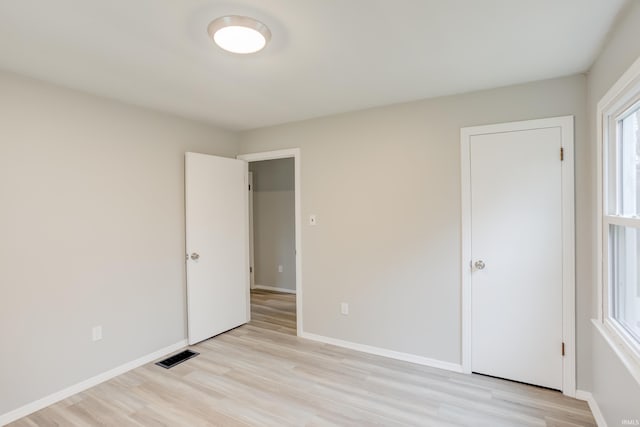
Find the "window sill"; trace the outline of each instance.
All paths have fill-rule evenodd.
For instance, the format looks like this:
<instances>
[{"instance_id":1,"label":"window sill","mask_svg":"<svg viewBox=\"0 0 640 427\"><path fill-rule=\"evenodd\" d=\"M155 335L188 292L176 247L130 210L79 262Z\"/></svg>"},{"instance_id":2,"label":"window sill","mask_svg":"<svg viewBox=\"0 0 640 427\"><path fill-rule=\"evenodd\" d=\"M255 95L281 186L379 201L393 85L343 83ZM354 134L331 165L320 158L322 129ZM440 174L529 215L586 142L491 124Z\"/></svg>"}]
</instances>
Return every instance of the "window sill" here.
<instances>
[{"instance_id":1,"label":"window sill","mask_svg":"<svg viewBox=\"0 0 640 427\"><path fill-rule=\"evenodd\" d=\"M628 349L626 344L603 324L599 319L592 319L592 322L601 335L635 380L640 386L640 358L629 349Z\"/></svg>"}]
</instances>

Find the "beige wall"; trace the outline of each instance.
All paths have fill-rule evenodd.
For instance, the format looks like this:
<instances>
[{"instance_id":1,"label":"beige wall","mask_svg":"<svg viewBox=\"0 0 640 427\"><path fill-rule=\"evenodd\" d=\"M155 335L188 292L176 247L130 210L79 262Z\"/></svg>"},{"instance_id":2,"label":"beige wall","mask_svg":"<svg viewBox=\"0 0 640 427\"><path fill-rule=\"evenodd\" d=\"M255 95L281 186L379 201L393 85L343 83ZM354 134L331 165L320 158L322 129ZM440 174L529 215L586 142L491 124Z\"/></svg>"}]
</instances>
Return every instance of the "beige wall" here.
<instances>
[{"instance_id":1,"label":"beige wall","mask_svg":"<svg viewBox=\"0 0 640 427\"><path fill-rule=\"evenodd\" d=\"M302 184L302 247L304 330L311 333L460 364L460 127L565 115L576 115L577 223L579 248L585 234L590 235L590 222L582 213L589 204L584 194L589 187L589 166L584 157L586 139L586 80L584 76L574 76L511 87L390 106L241 133L241 152L246 153L293 147L301 147ZM578 282L578 300L590 307L590 283ZM578 267L588 268L592 260L578 249ZM340 302L350 302L350 316L340 315ZM309 227L307 219L310 214L317 214L318 226ZM580 353L589 352L589 347L579 340ZM580 338L590 331L582 321ZM589 309L580 311L583 319L589 318Z\"/></svg>"},{"instance_id":2,"label":"beige wall","mask_svg":"<svg viewBox=\"0 0 640 427\"><path fill-rule=\"evenodd\" d=\"M209 126L83 94L0 71L0 311L0 414L184 339L186 335L184 250L184 214L183 159L185 150L228 156L236 155L236 136ZM91 342L91 327L102 324L104 340Z\"/></svg>"},{"instance_id":3,"label":"beige wall","mask_svg":"<svg viewBox=\"0 0 640 427\"><path fill-rule=\"evenodd\" d=\"M4 343L0 358L0 414L185 338L183 152L192 151L226 156L291 147L301 147L302 181L304 312L304 331L454 363L460 363L460 188L459 133L460 127L565 115L576 115L576 214L578 389L592 390L611 426L637 414L640 388L588 320L595 316L595 105L602 95L640 54L640 2L632 0L587 77L576 76L384 107L245 132L237 135L175 117L87 95L0 71L0 238L0 336ZM105 338L96 343L90 341L91 327L102 324ZM350 316L340 315L340 302L350 302ZM308 215L317 214L318 226L308 227Z\"/></svg>"},{"instance_id":4,"label":"beige wall","mask_svg":"<svg viewBox=\"0 0 640 427\"><path fill-rule=\"evenodd\" d=\"M253 162L249 164L249 169L253 174L253 189L254 273L255 285L295 290L296 286L295 255L295 221L294 158ZM278 272L278 265L283 266L283 272Z\"/></svg>"},{"instance_id":5,"label":"beige wall","mask_svg":"<svg viewBox=\"0 0 640 427\"><path fill-rule=\"evenodd\" d=\"M596 179L595 175L596 165L596 113L597 103L612 86L640 55L640 1L631 1L620 17L614 29L611 33L601 53L588 74L588 106L590 138L587 147L589 166L594 173L589 178L589 211L596 212ZM591 324L592 348L588 353L592 360L592 382L587 389L592 391L609 425L614 426L621 425L623 419L631 419L640 420L640 385L630 374L597 330ZM591 268L584 267L584 276L588 274L595 279L591 283L592 294L591 317L597 317L597 305L595 275L595 268L597 261L595 251L595 231L596 225L594 216L591 217L592 225L590 229L590 246Z\"/></svg>"}]
</instances>

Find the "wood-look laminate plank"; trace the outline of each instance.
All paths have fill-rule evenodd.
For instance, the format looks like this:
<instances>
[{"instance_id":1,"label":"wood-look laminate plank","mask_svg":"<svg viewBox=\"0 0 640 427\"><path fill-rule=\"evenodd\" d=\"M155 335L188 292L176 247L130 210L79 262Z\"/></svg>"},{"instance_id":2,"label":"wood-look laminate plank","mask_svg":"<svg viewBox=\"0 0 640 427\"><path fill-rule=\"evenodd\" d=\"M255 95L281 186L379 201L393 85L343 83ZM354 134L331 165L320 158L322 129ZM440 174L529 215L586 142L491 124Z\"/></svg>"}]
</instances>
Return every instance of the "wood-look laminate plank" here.
<instances>
[{"instance_id":1,"label":"wood-look laminate plank","mask_svg":"<svg viewBox=\"0 0 640 427\"><path fill-rule=\"evenodd\" d=\"M232 427L265 426L533 426L561 427L596 426L587 404L550 390L478 375L465 375L349 350L296 337L295 295L261 291L252 291L252 321L248 324L193 346L201 355L169 370L148 364L62 401L15 422L10 426L228 426Z\"/></svg>"}]
</instances>

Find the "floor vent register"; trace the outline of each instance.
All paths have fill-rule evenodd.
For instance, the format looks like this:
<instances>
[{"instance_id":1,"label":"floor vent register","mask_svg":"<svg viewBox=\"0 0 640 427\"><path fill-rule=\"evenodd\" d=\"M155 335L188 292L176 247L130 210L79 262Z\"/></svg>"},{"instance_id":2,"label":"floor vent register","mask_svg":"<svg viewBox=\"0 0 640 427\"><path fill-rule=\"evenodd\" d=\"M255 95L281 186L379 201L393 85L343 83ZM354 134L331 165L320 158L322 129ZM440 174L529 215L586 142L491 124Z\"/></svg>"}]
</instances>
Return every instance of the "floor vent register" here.
<instances>
[{"instance_id":1,"label":"floor vent register","mask_svg":"<svg viewBox=\"0 0 640 427\"><path fill-rule=\"evenodd\" d=\"M185 350L156 363L156 365L160 366L167 369L171 368L187 360L199 355L199 353L189 350Z\"/></svg>"}]
</instances>

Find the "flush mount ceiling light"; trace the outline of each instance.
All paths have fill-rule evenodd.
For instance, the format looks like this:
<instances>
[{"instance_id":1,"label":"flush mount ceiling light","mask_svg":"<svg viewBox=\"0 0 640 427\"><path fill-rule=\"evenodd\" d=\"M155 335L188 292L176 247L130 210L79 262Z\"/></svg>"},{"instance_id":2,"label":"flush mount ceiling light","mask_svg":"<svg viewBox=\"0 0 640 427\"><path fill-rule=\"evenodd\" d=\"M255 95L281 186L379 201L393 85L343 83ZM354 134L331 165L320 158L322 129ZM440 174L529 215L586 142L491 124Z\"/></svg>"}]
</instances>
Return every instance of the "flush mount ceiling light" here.
<instances>
[{"instance_id":1,"label":"flush mount ceiling light","mask_svg":"<svg viewBox=\"0 0 640 427\"><path fill-rule=\"evenodd\" d=\"M219 47L232 53L243 54L255 53L263 49L269 41L271 37L271 33L267 26L260 22L250 17L232 15L218 18L211 22L208 27L208 32L210 36Z\"/></svg>"}]
</instances>

